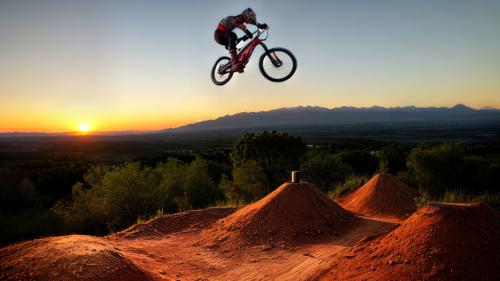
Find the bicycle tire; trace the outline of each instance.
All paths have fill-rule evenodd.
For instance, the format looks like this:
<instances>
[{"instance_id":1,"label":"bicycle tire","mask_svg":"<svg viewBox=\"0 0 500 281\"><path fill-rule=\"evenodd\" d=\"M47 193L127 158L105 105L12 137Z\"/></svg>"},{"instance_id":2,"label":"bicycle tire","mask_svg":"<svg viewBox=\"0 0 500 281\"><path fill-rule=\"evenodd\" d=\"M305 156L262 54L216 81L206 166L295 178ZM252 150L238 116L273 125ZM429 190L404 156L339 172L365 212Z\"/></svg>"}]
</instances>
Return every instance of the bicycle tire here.
<instances>
[{"instance_id":1,"label":"bicycle tire","mask_svg":"<svg viewBox=\"0 0 500 281\"><path fill-rule=\"evenodd\" d=\"M263 54L262 54L259 60L259 68L263 76L267 79L273 82L282 82L287 80L291 78L295 72L297 68L297 61L295 57L292 52L284 48L272 48ZM292 62L292 67L289 73L287 74L283 77L279 78L275 78L271 76L267 73L265 68L264 65L264 60L268 55L269 57L272 52L280 52L285 54L289 57Z\"/></svg>"},{"instance_id":2,"label":"bicycle tire","mask_svg":"<svg viewBox=\"0 0 500 281\"><path fill-rule=\"evenodd\" d=\"M226 78L222 80L217 80L215 75L217 75L217 67L222 60L227 60L229 64L231 62L230 58L226 56L225 56L218 58L214 64L211 71L211 79L213 83L219 86L220 86L224 85L230 81L233 75L233 73L231 70L228 74L227 78Z\"/></svg>"}]
</instances>

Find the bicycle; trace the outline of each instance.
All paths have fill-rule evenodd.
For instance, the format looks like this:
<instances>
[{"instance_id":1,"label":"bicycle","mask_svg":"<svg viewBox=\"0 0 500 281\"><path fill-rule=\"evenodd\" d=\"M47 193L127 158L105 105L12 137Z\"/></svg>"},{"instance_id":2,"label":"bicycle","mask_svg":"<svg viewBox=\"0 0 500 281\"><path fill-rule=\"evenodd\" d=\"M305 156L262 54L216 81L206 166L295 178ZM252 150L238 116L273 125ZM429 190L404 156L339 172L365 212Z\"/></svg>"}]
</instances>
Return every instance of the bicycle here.
<instances>
[{"instance_id":1,"label":"bicycle","mask_svg":"<svg viewBox=\"0 0 500 281\"><path fill-rule=\"evenodd\" d=\"M268 28L264 29L258 29L251 34L255 35L252 40L245 46L237 50L237 55L239 62L243 65L243 69L249 61L252 54L256 47L259 45L263 46L264 51L259 60L259 67L260 71L264 77L273 82L282 82L287 80L292 77L297 67L297 62L295 56L288 50L280 47L268 49L266 45L262 42L268 39ZM231 69L231 60L229 56L224 56L217 59L211 71L211 78L214 84L221 86L227 83L232 77L234 73ZM242 41L245 41L245 36L237 39L237 44ZM265 33L265 37L260 37Z\"/></svg>"}]
</instances>

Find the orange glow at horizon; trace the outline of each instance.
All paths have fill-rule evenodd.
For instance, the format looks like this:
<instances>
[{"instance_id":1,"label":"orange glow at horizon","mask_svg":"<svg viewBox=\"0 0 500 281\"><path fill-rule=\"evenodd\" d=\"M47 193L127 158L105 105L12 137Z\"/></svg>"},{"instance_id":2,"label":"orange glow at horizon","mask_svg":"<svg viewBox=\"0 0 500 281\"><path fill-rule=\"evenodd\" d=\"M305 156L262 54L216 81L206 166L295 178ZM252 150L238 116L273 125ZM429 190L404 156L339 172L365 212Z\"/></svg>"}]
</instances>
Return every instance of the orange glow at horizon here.
<instances>
[{"instance_id":1,"label":"orange glow at horizon","mask_svg":"<svg viewBox=\"0 0 500 281\"><path fill-rule=\"evenodd\" d=\"M91 131L92 127L90 124L86 123L81 123L80 125L79 123L78 129L80 133L85 134L89 133Z\"/></svg>"},{"instance_id":2,"label":"orange glow at horizon","mask_svg":"<svg viewBox=\"0 0 500 281\"><path fill-rule=\"evenodd\" d=\"M354 104L359 107L377 105L389 107L399 105L397 104L391 104L375 103L372 101L366 101L366 104L355 103L350 100L339 104L321 104L321 102L306 104L299 100L291 102L294 104L281 104L277 101L267 104L247 104L243 107L225 107L207 106L206 108L192 107L193 112L160 112L151 108L149 113L144 110L133 112L125 110L118 112L69 112L65 110L50 112L34 108L21 116L7 111L0 113L0 118L4 122L0 122L0 132L44 132L48 133L71 132L75 132L81 134L88 134L113 131L149 131L167 129L207 120L214 119L229 114L229 115L246 111L265 111L275 109L282 107L291 107L301 105L317 105L329 108L340 106L346 104ZM476 108L482 108L484 104L475 104L469 101L466 105ZM423 102L419 104L414 102L415 106L428 106ZM453 103L447 104L443 102L441 106L453 106ZM494 102L493 108L500 108Z\"/></svg>"}]
</instances>

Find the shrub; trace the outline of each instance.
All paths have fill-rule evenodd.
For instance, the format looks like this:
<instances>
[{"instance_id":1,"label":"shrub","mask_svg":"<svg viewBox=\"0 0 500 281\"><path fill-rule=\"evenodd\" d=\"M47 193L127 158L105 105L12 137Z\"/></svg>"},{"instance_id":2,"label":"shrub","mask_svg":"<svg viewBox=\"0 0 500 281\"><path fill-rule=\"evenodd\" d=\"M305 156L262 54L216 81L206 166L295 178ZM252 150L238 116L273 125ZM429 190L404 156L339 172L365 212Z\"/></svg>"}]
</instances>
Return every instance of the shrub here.
<instances>
[{"instance_id":1,"label":"shrub","mask_svg":"<svg viewBox=\"0 0 500 281\"><path fill-rule=\"evenodd\" d=\"M183 189L186 203L189 208L206 208L211 203L216 201L222 197L222 193L214 183L209 174L207 161L199 158L192 162L186 169L186 173L183 182Z\"/></svg>"},{"instance_id":2,"label":"shrub","mask_svg":"<svg viewBox=\"0 0 500 281\"><path fill-rule=\"evenodd\" d=\"M246 133L234 143L231 155L231 160L233 164L233 170L239 167L248 161L254 161L260 168L263 172L266 178L267 190L273 190L287 179L291 170L299 169L300 164L300 160L305 152L306 147L301 138L292 136L286 133L279 133L275 131L270 132L264 131L260 133Z\"/></svg>"},{"instance_id":3,"label":"shrub","mask_svg":"<svg viewBox=\"0 0 500 281\"><path fill-rule=\"evenodd\" d=\"M328 192L328 196L333 199L336 199L344 196L353 191L364 184L369 180L369 178L365 176L351 176L343 183L335 186Z\"/></svg>"},{"instance_id":4,"label":"shrub","mask_svg":"<svg viewBox=\"0 0 500 281\"><path fill-rule=\"evenodd\" d=\"M326 151L311 151L306 155L306 159L301 166L302 175L303 179L314 184L322 190L326 192L334 185L345 181L346 178L353 174L353 170L352 167L345 163L337 156L333 155Z\"/></svg>"},{"instance_id":5,"label":"shrub","mask_svg":"<svg viewBox=\"0 0 500 281\"><path fill-rule=\"evenodd\" d=\"M409 170L414 176L420 188L424 189L433 196L443 194L446 190L464 186L467 171L464 160L464 151L462 146L457 144L445 144L430 149L419 147L412 150L408 158L408 166Z\"/></svg>"},{"instance_id":6,"label":"shrub","mask_svg":"<svg viewBox=\"0 0 500 281\"><path fill-rule=\"evenodd\" d=\"M43 236L63 234L64 228L64 220L53 211L39 208L35 208L31 209L28 209L13 215L6 215L0 212L0 245L4 245L8 243L24 240L38 238Z\"/></svg>"},{"instance_id":7,"label":"shrub","mask_svg":"<svg viewBox=\"0 0 500 281\"><path fill-rule=\"evenodd\" d=\"M254 161L246 161L233 170L233 182L225 178L221 181L221 187L224 191L225 195L229 202L238 203L243 202L247 203L258 200L264 196L270 191L269 188L268 179L259 165Z\"/></svg>"},{"instance_id":8,"label":"shrub","mask_svg":"<svg viewBox=\"0 0 500 281\"><path fill-rule=\"evenodd\" d=\"M379 171L382 172L394 174L407 169L406 160L409 151L409 147L405 145L397 143L395 143L382 148L378 153L378 157L380 158L379 167Z\"/></svg>"},{"instance_id":9,"label":"shrub","mask_svg":"<svg viewBox=\"0 0 500 281\"><path fill-rule=\"evenodd\" d=\"M203 208L221 198L222 194L210 177L208 171L208 165L206 160L196 159L188 165L178 160L170 159L165 163L159 164L156 168L145 167L135 162L116 167L100 166L90 169L85 178L85 184L79 183L73 186L73 201L69 203L59 202L53 209L64 218L69 230L97 234L102 234L121 229L135 223L138 219L147 218L159 212L185 210L193 208Z\"/></svg>"},{"instance_id":10,"label":"shrub","mask_svg":"<svg viewBox=\"0 0 500 281\"><path fill-rule=\"evenodd\" d=\"M370 152L358 149L353 150L340 152L341 153L336 154L343 162L349 165L353 168L355 174L360 175L369 175L375 173L378 167L379 159Z\"/></svg>"}]
</instances>

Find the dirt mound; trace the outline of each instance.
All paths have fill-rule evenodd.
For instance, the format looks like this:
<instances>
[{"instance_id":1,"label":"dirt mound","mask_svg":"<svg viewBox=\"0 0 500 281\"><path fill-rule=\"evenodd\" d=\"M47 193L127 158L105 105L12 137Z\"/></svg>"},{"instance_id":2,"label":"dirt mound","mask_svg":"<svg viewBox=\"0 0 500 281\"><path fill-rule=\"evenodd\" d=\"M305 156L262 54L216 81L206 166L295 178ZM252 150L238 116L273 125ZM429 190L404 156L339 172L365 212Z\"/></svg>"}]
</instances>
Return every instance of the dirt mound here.
<instances>
[{"instance_id":1,"label":"dirt mound","mask_svg":"<svg viewBox=\"0 0 500 281\"><path fill-rule=\"evenodd\" d=\"M72 235L33 240L16 244L0 249L0 280L150 280L150 278L142 272L116 249L106 244L105 239L81 235Z\"/></svg>"},{"instance_id":2,"label":"dirt mound","mask_svg":"<svg viewBox=\"0 0 500 281\"><path fill-rule=\"evenodd\" d=\"M335 267L324 276L323 280L500 280L500 213L487 205L479 203L469 204L444 204L432 203L420 209L397 228L386 235L370 242L362 242L355 245Z\"/></svg>"},{"instance_id":3,"label":"dirt mound","mask_svg":"<svg viewBox=\"0 0 500 281\"><path fill-rule=\"evenodd\" d=\"M155 239L167 235L188 229L191 230L205 227L213 222L234 212L236 208L208 208L210 209L188 211L186 212L169 215L146 222L141 224L137 224L113 236L113 238L134 239Z\"/></svg>"},{"instance_id":4,"label":"dirt mound","mask_svg":"<svg viewBox=\"0 0 500 281\"><path fill-rule=\"evenodd\" d=\"M346 209L354 213L367 216L396 217L400 218L409 216L416 210L415 199L417 195L417 191L411 188L402 182L397 177L387 174L378 174L373 177L365 184L343 198L339 200L339 204Z\"/></svg>"},{"instance_id":5,"label":"dirt mound","mask_svg":"<svg viewBox=\"0 0 500 281\"><path fill-rule=\"evenodd\" d=\"M339 235L357 221L357 217L346 211L331 200L312 184L306 183L295 184L291 183L285 183L264 198L235 212L231 215L214 223L210 229L202 233L202 243L212 246L224 246L237 248L244 245L255 244L263 244L280 246L291 245L313 241L334 235Z\"/></svg>"}]
</instances>

